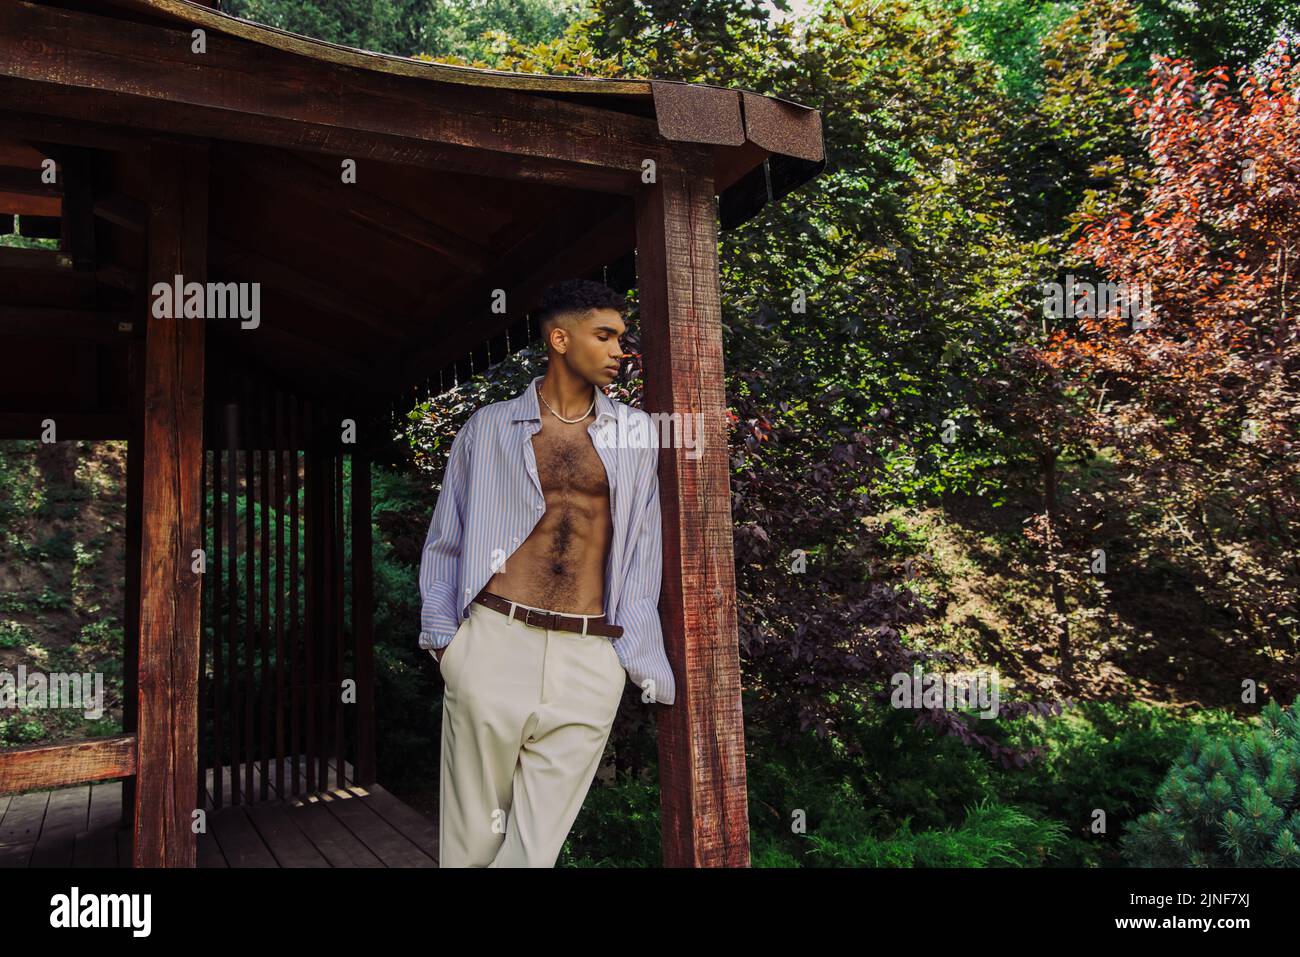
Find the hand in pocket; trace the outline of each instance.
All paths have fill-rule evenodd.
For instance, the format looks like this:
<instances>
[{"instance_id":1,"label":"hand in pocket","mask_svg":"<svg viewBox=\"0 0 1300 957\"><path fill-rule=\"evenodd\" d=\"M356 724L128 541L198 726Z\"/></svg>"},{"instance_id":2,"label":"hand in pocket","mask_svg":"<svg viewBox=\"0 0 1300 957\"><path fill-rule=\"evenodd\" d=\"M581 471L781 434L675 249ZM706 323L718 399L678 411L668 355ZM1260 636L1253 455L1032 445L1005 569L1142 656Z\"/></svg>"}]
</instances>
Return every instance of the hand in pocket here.
<instances>
[{"instance_id":1,"label":"hand in pocket","mask_svg":"<svg viewBox=\"0 0 1300 957\"><path fill-rule=\"evenodd\" d=\"M456 644L461 637L467 623L463 621L461 625L457 630L448 644L439 649L434 649L435 653L434 657L438 665L440 675L442 672L443 664L451 650Z\"/></svg>"}]
</instances>

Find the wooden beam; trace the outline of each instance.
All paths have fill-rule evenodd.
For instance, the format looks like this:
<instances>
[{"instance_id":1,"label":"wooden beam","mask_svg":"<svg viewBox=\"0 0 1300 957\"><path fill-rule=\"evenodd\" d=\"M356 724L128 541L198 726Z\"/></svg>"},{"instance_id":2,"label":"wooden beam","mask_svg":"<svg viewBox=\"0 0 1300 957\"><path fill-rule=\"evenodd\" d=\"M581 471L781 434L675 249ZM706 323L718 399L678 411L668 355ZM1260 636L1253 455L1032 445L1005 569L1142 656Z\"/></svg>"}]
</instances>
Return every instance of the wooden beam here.
<instances>
[{"instance_id":1,"label":"wooden beam","mask_svg":"<svg viewBox=\"0 0 1300 957\"><path fill-rule=\"evenodd\" d=\"M59 744L2 750L0 754L0 794L59 787L68 785L126 777L134 773L136 742L135 735L128 734Z\"/></svg>"},{"instance_id":2,"label":"wooden beam","mask_svg":"<svg viewBox=\"0 0 1300 957\"><path fill-rule=\"evenodd\" d=\"M191 827L197 783L197 710L201 577L191 571L192 550L201 546L200 529L205 320L189 318L158 318L146 310L143 441L141 467L143 512L140 563L140 637L138 675L137 787L133 862L136 867L194 867L196 844ZM181 274L185 282L207 281L208 155L206 146L158 145L150 150L151 195L148 238L148 288Z\"/></svg>"},{"instance_id":3,"label":"wooden beam","mask_svg":"<svg viewBox=\"0 0 1300 957\"><path fill-rule=\"evenodd\" d=\"M48 148L58 151L54 154L58 157L60 184L65 194L61 220L61 249L71 258L73 270L93 271L97 263L97 257L93 205L95 156L89 149L59 145Z\"/></svg>"},{"instance_id":4,"label":"wooden beam","mask_svg":"<svg viewBox=\"0 0 1300 957\"><path fill-rule=\"evenodd\" d=\"M136 275L132 270L117 264L108 264L95 270L94 275L97 284L111 287L133 293L139 288Z\"/></svg>"},{"instance_id":5,"label":"wooden beam","mask_svg":"<svg viewBox=\"0 0 1300 957\"><path fill-rule=\"evenodd\" d=\"M645 377L644 408L647 412L701 414L703 454L692 460L686 448L661 448L658 459L663 538L663 585L659 605L666 649L676 680L675 704L657 708L664 866L749 866L748 822L730 494L715 201L710 158L701 154L694 174L663 173L636 197L638 295Z\"/></svg>"},{"instance_id":6,"label":"wooden beam","mask_svg":"<svg viewBox=\"0 0 1300 957\"><path fill-rule=\"evenodd\" d=\"M101 123L88 122L84 119L53 117L24 110L0 112L0 135L38 141L91 147L120 152L137 151L147 148L148 140L141 132Z\"/></svg>"},{"instance_id":7,"label":"wooden beam","mask_svg":"<svg viewBox=\"0 0 1300 957\"><path fill-rule=\"evenodd\" d=\"M15 137L7 138L0 134L0 165L18 167L25 169L38 169L48 156L39 146L26 141L26 137Z\"/></svg>"},{"instance_id":8,"label":"wooden beam","mask_svg":"<svg viewBox=\"0 0 1300 957\"><path fill-rule=\"evenodd\" d=\"M246 281L256 281L282 290L295 298L329 312L346 317L373 330L391 341L404 339L409 333L405 326L372 307L369 303L351 297L322 282L305 275L228 237L213 235L212 240L213 266L219 266L221 275Z\"/></svg>"},{"instance_id":9,"label":"wooden beam","mask_svg":"<svg viewBox=\"0 0 1300 957\"><path fill-rule=\"evenodd\" d=\"M464 160L466 172L526 179L550 177L590 188L600 172L617 174L604 182L624 192L638 182L644 159L667 165L672 155L654 120L511 90L486 90L343 68L228 37L214 38L203 55L192 53L190 32L13 1L0 6L0 75L44 86L24 91L28 99L12 107L57 115L89 115L88 109L108 106L112 121L132 126L163 121L162 130L253 141L256 127L266 136L279 134L280 145L294 146L320 135L304 125L327 131L346 156L358 146L338 141L346 132L395 137L410 143L439 144L447 161ZM126 112L134 106L184 106L179 112ZM246 81L255 66L257 83ZM16 92L10 87L0 103Z\"/></svg>"},{"instance_id":10,"label":"wooden beam","mask_svg":"<svg viewBox=\"0 0 1300 957\"><path fill-rule=\"evenodd\" d=\"M33 195L22 193L0 191L0 210L7 214L16 214L22 216L33 216L56 217L61 216L62 204L62 197L49 195Z\"/></svg>"},{"instance_id":11,"label":"wooden beam","mask_svg":"<svg viewBox=\"0 0 1300 957\"><path fill-rule=\"evenodd\" d=\"M43 431L41 423L47 418L55 421L59 441L78 439L89 440L124 440L129 438L127 414L123 412L91 413L72 411L43 411L39 412L0 412L0 439L38 439Z\"/></svg>"},{"instance_id":12,"label":"wooden beam","mask_svg":"<svg viewBox=\"0 0 1300 957\"><path fill-rule=\"evenodd\" d=\"M338 172L328 173L319 166L285 150L265 147L252 156L246 150L241 152L223 151L223 158L231 156L236 168L222 164L226 175L240 174L274 188L277 194L296 194L309 201L335 209L365 228L386 232L404 241L433 251L462 269L475 273L484 272L496 259L494 251L462 235L416 216L403 206L391 202L367 190L361 184L344 184Z\"/></svg>"},{"instance_id":13,"label":"wooden beam","mask_svg":"<svg viewBox=\"0 0 1300 957\"><path fill-rule=\"evenodd\" d=\"M34 249L10 247L0 247L0 269L40 271L57 271L65 273L69 270L70 262L55 249Z\"/></svg>"},{"instance_id":14,"label":"wooden beam","mask_svg":"<svg viewBox=\"0 0 1300 957\"><path fill-rule=\"evenodd\" d=\"M10 78L0 74L0 115L9 110L29 113L36 102L51 127L44 135L48 139L64 139L79 143L105 142L108 138L92 132L88 124L74 122L90 114L110 119L108 137L115 133L181 141L194 137L223 139L313 152L341 158L366 159L476 176L509 179L631 196L639 180L639 174L621 170L588 167L559 161L482 153L476 149L376 131L343 129L325 124L266 117L241 116L233 122L229 114L219 109L143 99L124 94L102 93Z\"/></svg>"},{"instance_id":15,"label":"wooden beam","mask_svg":"<svg viewBox=\"0 0 1300 957\"><path fill-rule=\"evenodd\" d=\"M0 305L0 335L71 339L94 342L112 342L124 340L144 327L135 320L139 318L130 313L75 309Z\"/></svg>"},{"instance_id":16,"label":"wooden beam","mask_svg":"<svg viewBox=\"0 0 1300 957\"><path fill-rule=\"evenodd\" d=\"M46 197L60 197L63 192L61 170L56 169L56 176L60 176L57 183L46 183L42 181L42 169L10 166L0 166L0 192Z\"/></svg>"},{"instance_id":17,"label":"wooden beam","mask_svg":"<svg viewBox=\"0 0 1300 957\"><path fill-rule=\"evenodd\" d=\"M111 193L100 197L94 201L93 212L99 218L134 232L144 233L147 223L147 208L144 203L119 193Z\"/></svg>"}]
</instances>

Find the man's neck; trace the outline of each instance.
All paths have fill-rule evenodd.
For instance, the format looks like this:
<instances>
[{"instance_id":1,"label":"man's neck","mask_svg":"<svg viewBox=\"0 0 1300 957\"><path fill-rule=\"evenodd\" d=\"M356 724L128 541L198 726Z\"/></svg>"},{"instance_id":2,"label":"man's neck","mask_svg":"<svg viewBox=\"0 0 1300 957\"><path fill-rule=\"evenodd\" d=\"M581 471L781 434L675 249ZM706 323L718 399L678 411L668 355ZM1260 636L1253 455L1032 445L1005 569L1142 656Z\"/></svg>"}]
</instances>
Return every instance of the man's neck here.
<instances>
[{"instance_id":1,"label":"man's neck","mask_svg":"<svg viewBox=\"0 0 1300 957\"><path fill-rule=\"evenodd\" d=\"M548 372L538 386L550 407L560 416L571 419L584 415L591 408L594 412L593 403L596 388L593 384L572 376L564 377Z\"/></svg>"}]
</instances>

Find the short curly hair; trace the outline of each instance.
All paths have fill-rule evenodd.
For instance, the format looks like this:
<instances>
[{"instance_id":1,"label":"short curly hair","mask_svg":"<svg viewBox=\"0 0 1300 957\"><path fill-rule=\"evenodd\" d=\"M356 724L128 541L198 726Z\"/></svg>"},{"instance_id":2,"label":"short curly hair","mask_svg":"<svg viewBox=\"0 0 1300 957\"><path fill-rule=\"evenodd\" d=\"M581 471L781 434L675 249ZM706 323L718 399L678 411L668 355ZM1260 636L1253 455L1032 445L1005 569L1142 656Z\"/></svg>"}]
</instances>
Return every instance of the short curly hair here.
<instances>
[{"instance_id":1,"label":"short curly hair","mask_svg":"<svg viewBox=\"0 0 1300 957\"><path fill-rule=\"evenodd\" d=\"M549 324L569 314L582 314L592 309L612 309L622 316L627 309L626 297L600 282L581 279L567 279L549 286L543 293L535 313L536 319L544 337L547 333Z\"/></svg>"}]
</instances>

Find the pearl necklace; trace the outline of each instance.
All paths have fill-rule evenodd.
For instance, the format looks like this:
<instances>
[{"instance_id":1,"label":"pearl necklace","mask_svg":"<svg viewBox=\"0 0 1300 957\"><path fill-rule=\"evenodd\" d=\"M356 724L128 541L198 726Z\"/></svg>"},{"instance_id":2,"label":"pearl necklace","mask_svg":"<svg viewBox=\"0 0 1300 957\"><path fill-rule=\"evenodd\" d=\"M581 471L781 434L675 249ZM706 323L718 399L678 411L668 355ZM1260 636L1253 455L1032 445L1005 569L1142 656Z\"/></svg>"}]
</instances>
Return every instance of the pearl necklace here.
<instances>
[{"instance_id":1,"label":"pearl necklace","mask_svg":"<svg viewBox=\"0 0 1300 957\"><path fill-rule=\"evenodd\" d=\"M551 407L542 394L540 383L537 387L538 396L548 409L555 417L568 424L575 424L580 422L590 415L596 404L596 398L594 394L591 405L587 411L581 416L577 418L571 419L566 418L560 415ZM595 388L593 385L593 393Z\"/></svg>"}]
</instances>

